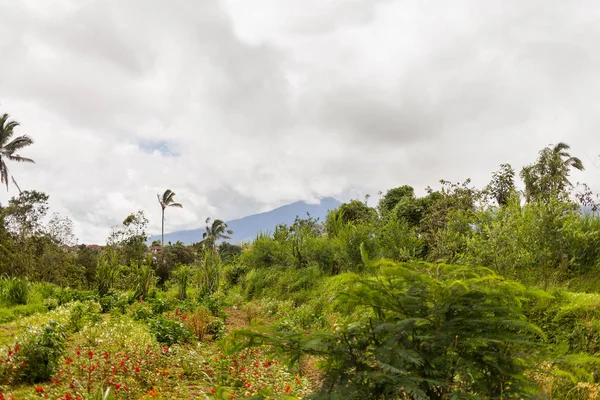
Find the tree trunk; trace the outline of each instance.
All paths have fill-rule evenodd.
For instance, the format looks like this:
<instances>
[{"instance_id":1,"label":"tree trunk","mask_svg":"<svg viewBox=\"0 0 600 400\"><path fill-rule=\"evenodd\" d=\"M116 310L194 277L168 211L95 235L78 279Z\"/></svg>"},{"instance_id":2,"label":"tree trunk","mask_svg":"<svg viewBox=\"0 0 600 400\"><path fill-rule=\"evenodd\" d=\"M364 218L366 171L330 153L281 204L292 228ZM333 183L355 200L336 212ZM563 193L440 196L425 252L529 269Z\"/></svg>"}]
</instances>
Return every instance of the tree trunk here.
<instances>
[{"instance_id":1,"label":"tree trunk","mask_svg":"<svg viewBox=\"0 0 600 400\"><path fill-rule=\"evenodd\" d=\"M162 211L162 216L161 223L162 227L161 229L162 233L161 244L161 263L164 264L164 210L165 210L163 206Z\"/></svg>"}]
</instances>

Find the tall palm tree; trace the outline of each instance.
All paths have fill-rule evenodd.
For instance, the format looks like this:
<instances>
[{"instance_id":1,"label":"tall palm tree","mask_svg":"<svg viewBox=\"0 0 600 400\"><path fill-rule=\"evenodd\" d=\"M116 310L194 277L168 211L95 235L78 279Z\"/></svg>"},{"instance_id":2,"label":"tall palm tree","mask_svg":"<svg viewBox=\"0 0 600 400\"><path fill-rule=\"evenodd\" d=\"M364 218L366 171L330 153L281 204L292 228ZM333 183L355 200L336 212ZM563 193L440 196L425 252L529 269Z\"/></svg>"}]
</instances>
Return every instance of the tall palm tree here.
<instances>
[{"instance_id":1,"label":"tall palm tree","mask_svg":"<svg viewBox=\"0 0 600 400\"><path fill-rule=\"evenodd\" d=\"M174 202L175 193L168 188L162 195L158 194L157 195L158 200L161 207L162 213L162 229L161 248L162 258L164 262L164 250L163 252L164 244L164 226L165 218L164 216L166 207L172 207L183 208L182 204Z\"/></svg>"},{"instance_id":2,"label":"tall palm tree","mask_svg":"<svg viewBox=\"0 0 600 400\"><path fill-rule=\"evenodd\" d=\"M223 221L219 219L213 220L212 224L210 223L211 219L210 217L205 220L207 225L204 233L203 234L203 239L202 243L206 246L212 251L214 251L217 240L222 239L230 239L229 235L233 234L233 230L227 229L227 224Z\"/></svg>"},{"instance_id":3,"label":"tall palm tree","mask_svg":"<svg viewBox=\"0 0 600 400\"><path fill-rule=\"evenodd\" d=\"M6 160L21 162L35 163L32 159L20 156L20 155L14 153L17 151L32 144L33 140L26 135L20 136L10 140L13 135L15 128L19 126L18 121L9 121L9 115L5 113L0 118L0 183L5 183L8 191L8 175L21 194L21 190L16 181L8 169L6 164Z\"/></svg>"}]
</instances>

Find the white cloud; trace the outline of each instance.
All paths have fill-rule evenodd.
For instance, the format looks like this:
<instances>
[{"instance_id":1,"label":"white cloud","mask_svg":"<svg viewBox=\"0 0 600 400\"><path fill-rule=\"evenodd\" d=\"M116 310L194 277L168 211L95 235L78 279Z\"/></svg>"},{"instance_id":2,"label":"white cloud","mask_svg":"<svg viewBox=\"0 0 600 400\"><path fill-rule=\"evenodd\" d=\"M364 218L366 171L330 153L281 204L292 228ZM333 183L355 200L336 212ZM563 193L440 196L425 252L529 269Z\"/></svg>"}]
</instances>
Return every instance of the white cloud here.
<instances>
[{"instance_id":1,"label":"white cloud","mask_svg":"<svg viewBox=\"0 0 600 400\"><path fill-rule=\"evenodd\" d=\"M451 7L434 0L336 0L184 1L21 0L0 0L0 112L9 112L37 142L22 154L36 159L37 165L14 165L9 167L23 188L48 192L53 210L72 217L81 242L103 242L113 225L121 222L128 213L144 208L154 234L160 230L160 214L155 194L171 187L185 207L167 214L167 231L200 227L207 216L230 219L301 199L312 200L319 196L360 196L403 184L415 185L417 192L443 178L455 181L469 177L483 186L500 163L509 162L518 169L533 160L541 147L562 140L572 145L572 153L587 161L588 172L574 174L574 180L586 180L600 190L600 180L591 160L600 152L599 117L596 98L600 88L598 44L600 6L596 2L520 1L489 2L458 0ZM16 192L0 193L2 203Z\"/></svg>"}]
</instances>

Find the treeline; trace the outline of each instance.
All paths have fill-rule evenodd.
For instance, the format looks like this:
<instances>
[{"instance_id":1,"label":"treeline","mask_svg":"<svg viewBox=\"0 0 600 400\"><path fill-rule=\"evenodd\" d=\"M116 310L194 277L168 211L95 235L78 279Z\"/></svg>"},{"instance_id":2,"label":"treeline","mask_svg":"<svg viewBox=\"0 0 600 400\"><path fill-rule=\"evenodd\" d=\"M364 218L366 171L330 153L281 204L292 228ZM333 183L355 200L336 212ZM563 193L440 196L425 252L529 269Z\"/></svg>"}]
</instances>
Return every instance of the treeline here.
<instances>
[{"instance_id":1,"label":"treeline","mask_svg":"<svg viewBox=\"0 0 600 400\"><path fill-rule=\"evenodd\" d=\"M571 168L583 168L581 161L569 155L565 144L541 149L538 159L521 171L525 191L517 190L516 173L510 165L504 163L484 188L474 188L468 180L461 183L442 181L439 189L428 188L424 196L418 197L410 185L393 188L382 195L376 207L370 207L366 201L353 200L330 212L326 220L321 223L311 218L297 220L290 226L280 225L271 233L260 234L248 250L241 255L239 264L249 269L274 267L297 268L314 267L331 276L344 272L360 272L364 267L360 251L361 244L370 257L390 259L396 261L425 261L488 267L503 276L546 287L557 282L563 284L574 278L578 289L595 290L597 280L588 278L595 276L600 254L600 219L596 216L597 198L586 185L572 185L568 179Z\"/></svg>"},{"instance_id":2,"label":"treeline","mask_svg":"<svg viewBox=\"0 0 600 400\"><path fill-rule=\"evenodd\" d=\"M411 186L402 186L383 192L377 205L371 208L366 201L355 200L345 203L329 213L325 221L297 217L293 225L278 225L273 232L260 233L252 243L241 246L227 243L230 232L223 220L207 221L206 236L198 243L189 247L179 243L160 246L160 241L147 246L147 219L142 210L131 214L111 232L104 247L77 245L70 219L54 215L47 224L48 195L34 191L25 191L0 210L0 273L75 287L92 289L97 286L97 267L103 254L110 250L117 255L119 282L126 285L128 275L145 263L150 264L157 283L160 287L173 280L173 271L180 265L195 265L209 270L210 280L217 280L223 271L234 282L248 270L270 268L315 268L328 275L361 271L364 267L361 255L361 245L370 257L402 261L419 260L488 267L504 276L547 287L555 283L567 283L580 290L595 290L595 275L600 253L600 222L596 215L597 199L586 185L574 185L568 180L571 168L583 169L581 161L567 152L568 146L562 143L541 150L535 162L523 168L520 175L525 190L519 192L516 172L509 164L503 164L485 188L474 188L468 179L461 183L441 181L438 189L427 188L425 196L417 196Z\"/></svg>"}]
</instances>

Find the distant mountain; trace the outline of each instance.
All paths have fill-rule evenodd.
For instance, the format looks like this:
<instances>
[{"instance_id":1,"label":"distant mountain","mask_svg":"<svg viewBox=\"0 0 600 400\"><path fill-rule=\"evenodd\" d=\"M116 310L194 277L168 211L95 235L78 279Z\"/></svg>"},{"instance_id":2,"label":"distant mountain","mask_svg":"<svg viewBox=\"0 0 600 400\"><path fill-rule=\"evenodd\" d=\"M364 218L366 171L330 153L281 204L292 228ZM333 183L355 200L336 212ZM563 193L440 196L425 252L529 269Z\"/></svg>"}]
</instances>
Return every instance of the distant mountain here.
<instances>
[{"instance_id":1,"label":"distant mountain","mask_svg":"<svg viewBox=\"0 0 600 400\"><path fill-rule=\"evenodd\" d=\"M276 226L281 223L292 224L296 216L306 217L307 211L314 218L319 218L322 222L325 218L328 211L337 208L340 203L338 200L329 197L321 199L319 204L310 204L300 201L274 209L270 211L251 215L235 220L227 221L228 228L234 231L229 242L236 243L251 241L255 238L258 232L273 231ZM199 229L173 232L165 234L165 243L169 242L174 243L180 241L187 245L201 241L205 228ZM149 244L154 240L161 240L160 234L149 238Z\"/></svg>"}]
</instances>

